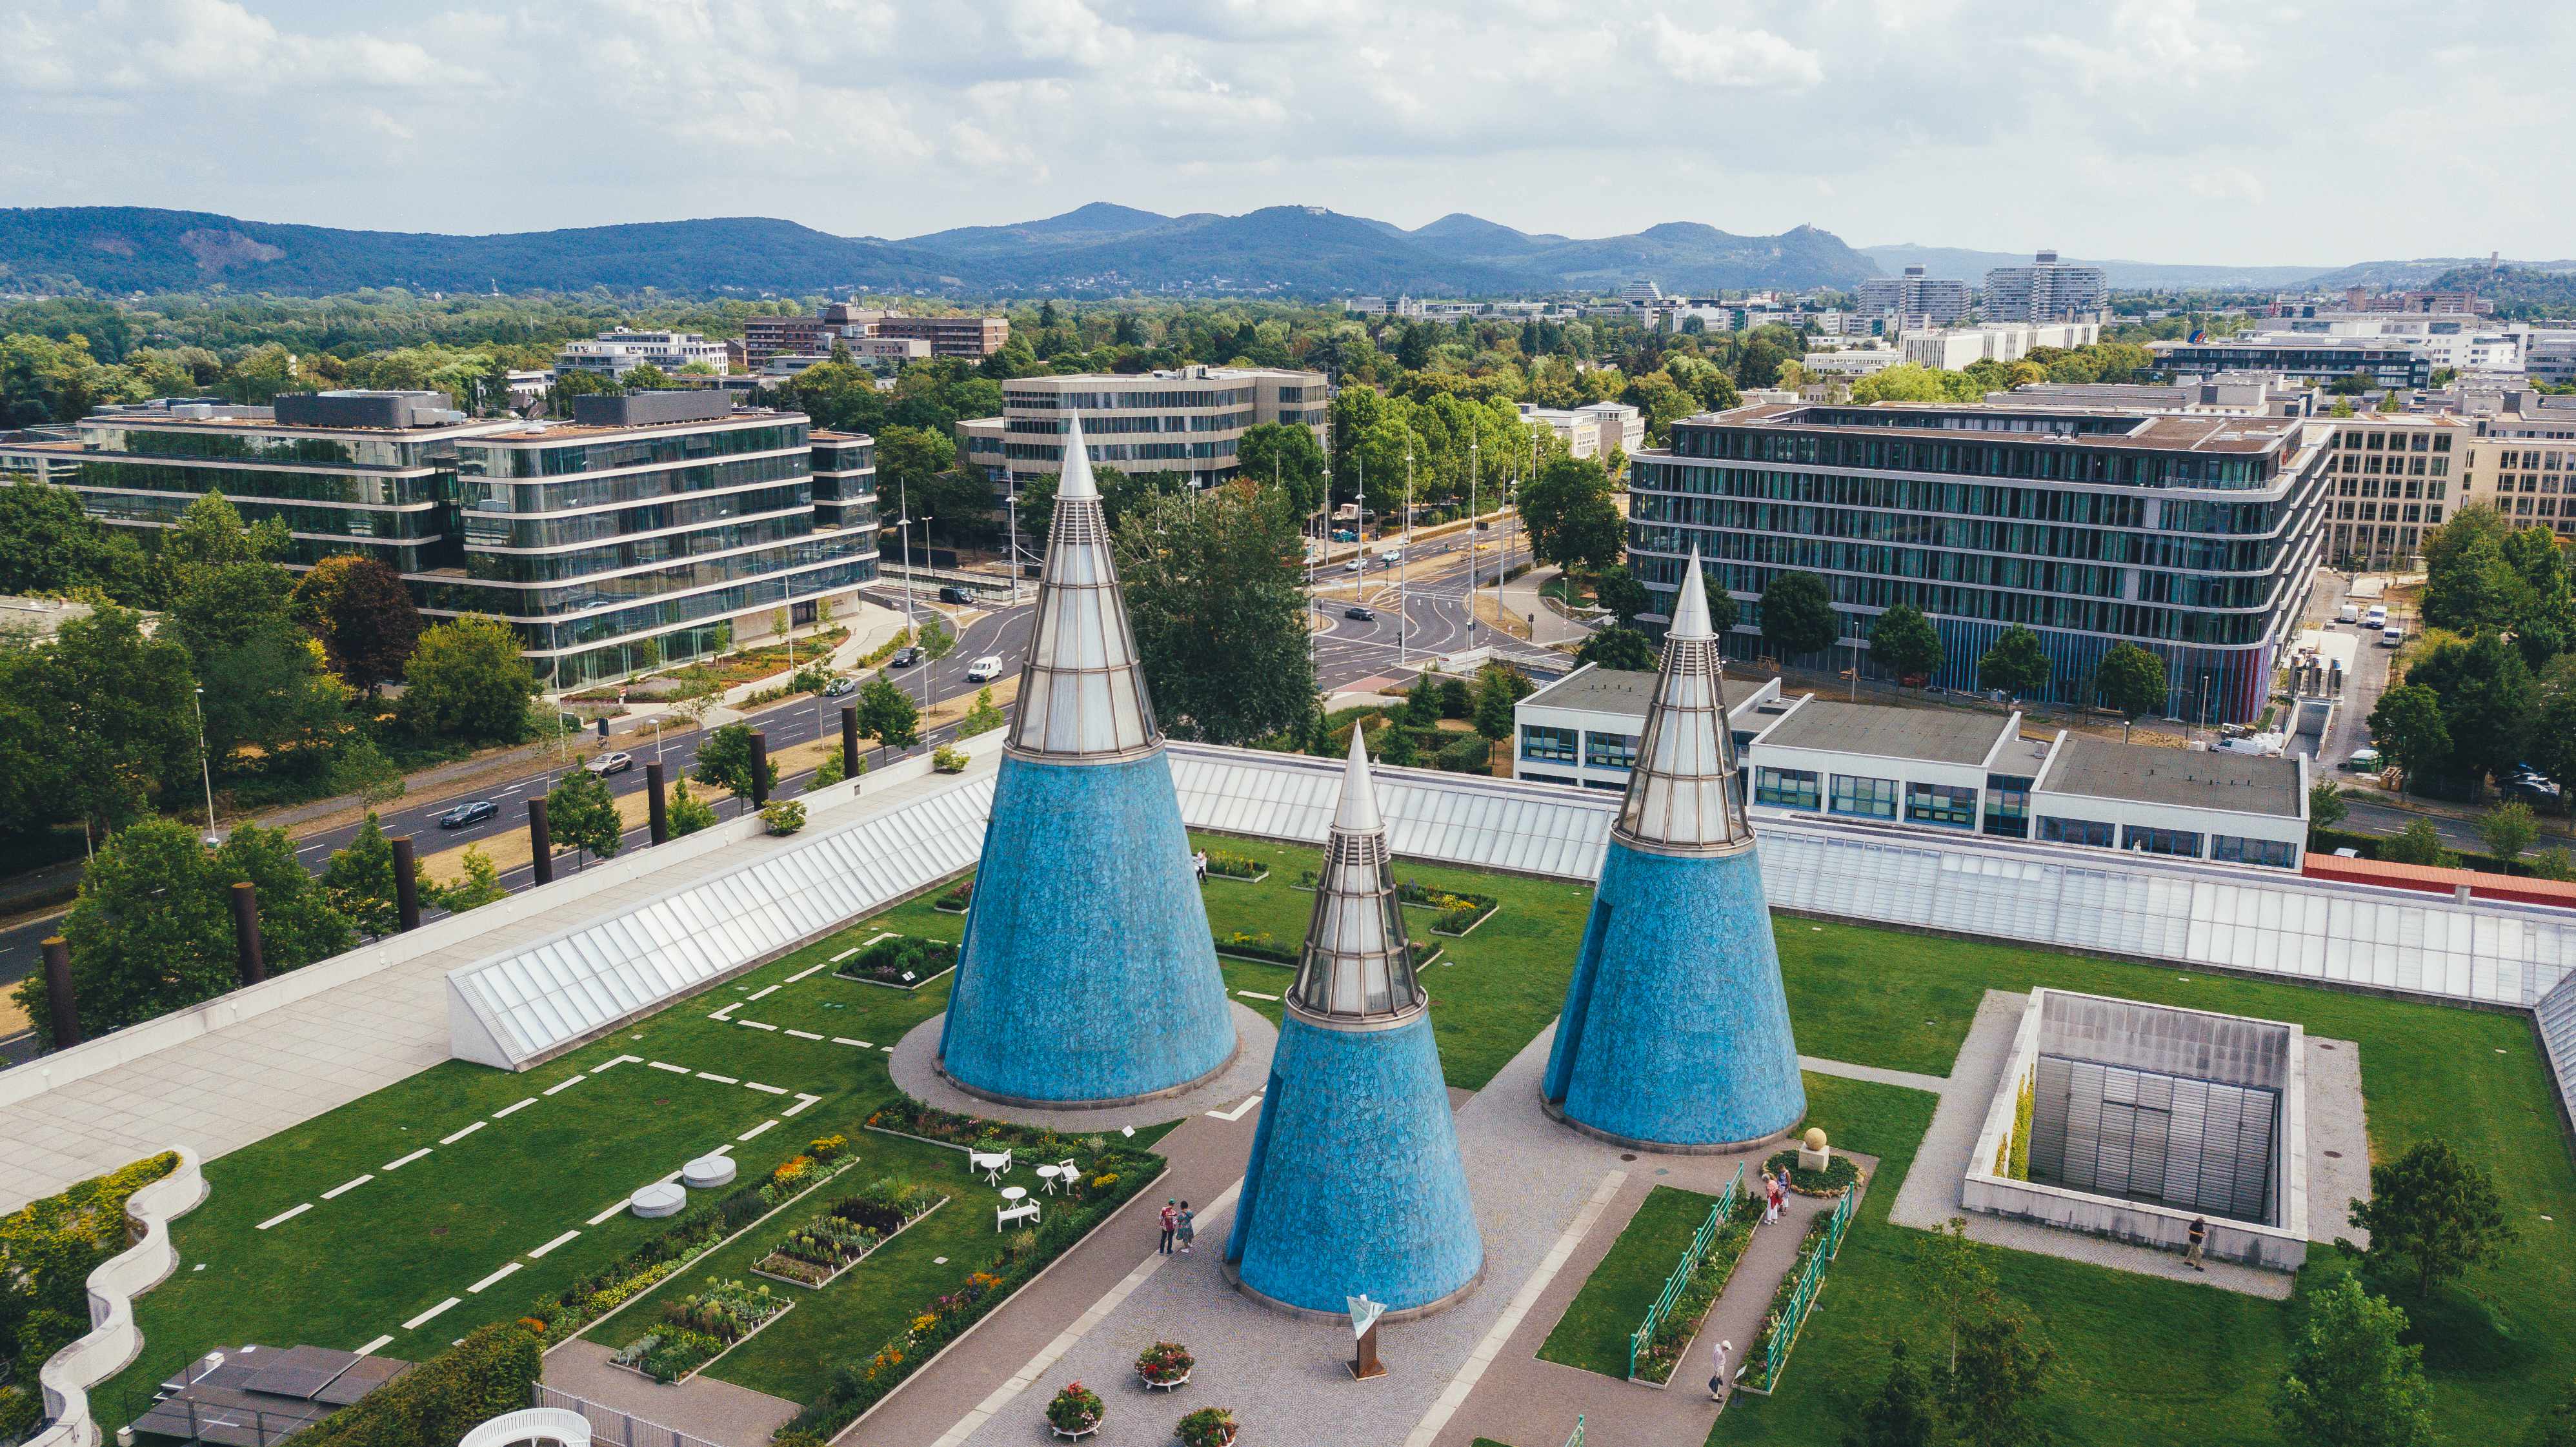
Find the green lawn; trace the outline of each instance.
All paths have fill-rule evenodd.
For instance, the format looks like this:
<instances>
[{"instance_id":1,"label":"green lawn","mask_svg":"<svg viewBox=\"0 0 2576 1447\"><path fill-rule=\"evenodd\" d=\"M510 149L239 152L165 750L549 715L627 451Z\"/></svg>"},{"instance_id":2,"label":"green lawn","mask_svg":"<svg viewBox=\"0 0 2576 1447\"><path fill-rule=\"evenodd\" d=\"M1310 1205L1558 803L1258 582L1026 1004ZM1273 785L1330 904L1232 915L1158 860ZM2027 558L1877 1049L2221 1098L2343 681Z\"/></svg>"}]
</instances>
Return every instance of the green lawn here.
<instances>
[{"instance_id":1,"label":"green lawn","mask_svg":"<svg viewBox=\"0 0 2576 1447\"><path fill-rule=\"evenodd\" d=\"M1655 1185L1560 1318L1538 1352L1539 1357L1625 1381L1628 1374L1630 1337L1653 1305L1718 1198L1673 1187Z\"/></svg>"},{"instance_id":2,"label":"green lawn","mask_svg":"<svg viewBox=\"0 0 2576 1447\"><path fill-rule=\"evenodd\" d=\"M2495 1168L2522 1238L2502 1260L2422 1303L2397 1292L2425 1349L2446 1440L2516 1442L2576 1375L2575 1179L2528 1019L2516 1016L1781 917L1776 922L1801 1050L1827 1057L1944 1074L1984 989L2045 985L2297 1021L2314 1034L2358 1042L2375 1158L2437 1133ZM2064 1441L2108 1444L2267 1444L2276 1442L2264 1404L2284 1362L2296 1306L2016 1252L2002 1259L2005 1285L2059 1349L2061 1374L2050 1395ZM1891 1157L1864 1206L1864 1228L1847 1245L1777 1397L1731 1408L1710 1441L1832 1444L1882 1376L1891 1337L1928 1351L1933 1333L1908 1284L1908 1231L1883 1224L1899 1174ZM1884 1088L1808 1077L1813 1117L1855 1150L1884 1156L1901 1135L1908 1159L1929 1115L1837 1117ZM2342 1223L2333 1207L2314 1203L2310 1234L2330 1241ZM2303 1286L2344 1268L2331 1248L2316 1250Z\"/></svg>"}]
</instances>

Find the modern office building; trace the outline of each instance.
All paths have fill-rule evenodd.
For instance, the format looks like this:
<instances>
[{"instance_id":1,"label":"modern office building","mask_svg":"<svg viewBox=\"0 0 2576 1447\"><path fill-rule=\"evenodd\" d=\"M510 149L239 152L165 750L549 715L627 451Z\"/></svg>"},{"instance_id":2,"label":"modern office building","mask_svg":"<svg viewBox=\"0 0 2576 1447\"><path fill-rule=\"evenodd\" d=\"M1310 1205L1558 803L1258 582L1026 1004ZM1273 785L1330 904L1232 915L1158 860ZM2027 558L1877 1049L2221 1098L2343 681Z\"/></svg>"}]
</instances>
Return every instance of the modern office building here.
<instances>
[{"instance_id":1,"label":"modern office building","mask_svg":"<svg viewBox=\"0 0 2576 1447\"><path fill-rule=\"evenodd\" d=\"M2473 428L2454 415L2373 414L2331 421L2331 448L2324 462L2330 487L2327 509L2330 519L2326 558L2337 566L2376 569L2407 566L2419 555L2422 539L2466 502Z\"/></svg>"},{"instance_id":2,"label":"modern office building","mask_svg":"<svg viewBox=\"0 0 2576 1447\"><path fill-rule=\"evenodd\" d=\"M2079 321L2036 324L2017 322L1985 322L1974 326L1903 332L1899 340L1904 362L1942 370L1960 370L1980 360L2007 362L2019 360L2038 347L2069 349L2098 343L2100 330L2098 322Z\"/></svg>"},{"instance_id":3,"label":"modern office building","mask_svg":"<svg viewBox=\"0 0 2576 1447\"><path fill-rule=\"evenodd\" d=\"M2555 441L2536 436L2491 436L2468 441L2464 474L2458 507L2484 502L2495 506L2517 527L2544 526L2564 537L2576 537L2576 417L2563 419Z\"/></svg>"},{"instance_id":4,"label":"modern office building","mask_svg":"<svg viewBox=\"0 0 2576 1447\"><path fill-rule=\"evenodd\" d=\"M811 474L814 520L817 530L851 530L865 537L867 549L872 555L880 525L876 494L875 439L869 435L814 429L809 433L812 451Z\"/></svg>"},{"instance_id":5,"label":"modern office building","mask_svg":"<svg viewBox=\"0 0 2576 1447\"><path fill-rule=\"evenodd\" d=\"M2149 342L2159 370L2175 374L2254 371L2325 384L2358 374L2378 388L2412 388L2429 386L2433 365L2419 339L2398 338L2270 335Z\"/></svg>"},{"instance_id":6,"label":"modern office building","mask_svg":"<svg viewBox=\"0 0 2576 1447\"><path fill-rule=\"evenodd\" d=\"M871 336L882 311L833 302L810 314L778 314L744 318L743 345L747 367L758 370L772 357L787 354L827 354L833 344Z\"/></svg>"},{"instance_id":7,"label":"modern office building","mask_svg":"<svg viewBox=\"0 0 2576 1447\"><path fill-rule=\"evenodd\" d=\"M1899 329L1949 326L1964 320L1971 309L1972 298L1968 284L1964 280L1928 277L1922 265L1908 265L1897 278L1866 278L1856 288L1856 310L1867 315L1893 314L1904 319Z\"/></svg>"},{"instance_id":8,"label":"modern office building","mask_svg":"<svg viewBox=\"0 0 2576 1447\"><path fill-rule=\"evenodd\" d=\"M1812 817L1936 834L1971 834L2297 870L2305 858L2307 778L2305 760L2105 740L2060 729L2027 737L2024 717L1852 703L1811 694L1783 695L1773 678L1728 707L1729 734L1741 764L1737 787L1758 822L1769 817ZM1515 709L1514 777L1609 791L1625 790L1657 683L1655 674L1584 667L1522 699Z\"/></svg>"},{"instance_id":9,"label":"modern office building","mask_svg":"<svg viewBox=\"0 0 2576 1447\"><path fill-rule=\"evenodd\" d=\"M1981 310L1987 320L2031 323L2079 319L2101 311L2107 299L2106 273L2098 267L2060 261L2055 250L2037 252L2032 266L1991 269L1986 273Z\"/></svg>"},{"instance_id":10,"label":"modern office building","mask_svg":"<svg viewBox=\"0 0 2576 1447\"><path fill-rule=\"evenodd\" d=\"M1669 598L1685 556L1696 548L1742 607L1730 655L1749 658L1760 652L1758 597L1777 575L1811 571L1826 581L1847 639L1865 639L1872 619L1900 601L1915 604L1934 621L1947 653L1934 684L1974 688L1978 660L2008 627L2032 628L2053 662L2049 698L2073 699L2112 645L2132 641L2164 658L2171 683L2168 714L2233 722L2259 714L2275 661L2292 635L2322 544L2325 439L2296 421L1954 405L1761 404L1676 421L1670 447L1643 452L1631 463L1629 556L1641 581ZM1793 663L1832 668L1847 663L1842 646Z\"/></svg>"},{"instance_id":11,"label":"modern office building","mask_svg":"<svg viewBox=\"0 0 2576 1447\"><path fill-rule=\"evenodd\" d=\"M2043 409L2096 408L2160 413L2265 417L2305 417L2320 411L2317 388L2256 372L2184 378L2168 383L2032 383L1986 394L1982 400L1989 405Z\"/></svg>"},{"instance_id":12,"label":"modern office building","mask_svg":"<svg viewBox=\"0 0 2576 1447\"><path fill-rule=\"evenodd\" d=\"M1034 478L1060 471L1067 418L1079 417L1090 461L1127 472L1184 471L1200 486L1233 476L1241 434L1260 423L1303 424L1314 429L1319 444L1327 443L1329 380L1320 372L1197 365L1142 374L1087 374L1018 378L1005 383L1002 418L961 420L955 429L960 453L1012 492ZM1003 448L997 460L988 449L997 427Z\"/></svg>"},{"instance_id":13,"label":"modern office building","mask_svg":"<svg viewBox=\"0 0 2576 1447\"><path fill-rule=\"evenodd\" d=\"M638 366L649 365L667 374L692 365L703 365L724 376L730 369L729 353L724 341L712 341L699 334L670 331L635 331L620 327L585 341L566 342L557 353L557 371L589 371L620 379Z\"/></svg>"}]
</instances>

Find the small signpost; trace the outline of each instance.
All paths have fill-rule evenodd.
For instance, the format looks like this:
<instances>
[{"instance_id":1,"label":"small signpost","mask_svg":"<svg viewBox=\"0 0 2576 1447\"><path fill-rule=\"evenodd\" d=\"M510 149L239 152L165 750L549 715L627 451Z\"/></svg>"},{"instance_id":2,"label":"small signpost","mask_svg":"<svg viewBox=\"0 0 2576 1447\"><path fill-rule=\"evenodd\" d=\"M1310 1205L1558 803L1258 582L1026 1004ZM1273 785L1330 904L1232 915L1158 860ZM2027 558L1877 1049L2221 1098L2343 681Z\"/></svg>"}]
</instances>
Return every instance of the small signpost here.
<instances>
[{"instance_id":1,"label":"small signpost","mask_svg":"<svg viewBox=\"0 0 2576 1447\"><path fill-rule=\"evenodd\" d=\"M1355 1357L1348 1365L1355 1380L1365 1380L1384 1375L1385 1370L1378 1358L1378 1323L1385 1310L1384 1304L1372 1301L1364 1295L1346 1298L1356 1345Z\"/></svg>"}]
</instances>

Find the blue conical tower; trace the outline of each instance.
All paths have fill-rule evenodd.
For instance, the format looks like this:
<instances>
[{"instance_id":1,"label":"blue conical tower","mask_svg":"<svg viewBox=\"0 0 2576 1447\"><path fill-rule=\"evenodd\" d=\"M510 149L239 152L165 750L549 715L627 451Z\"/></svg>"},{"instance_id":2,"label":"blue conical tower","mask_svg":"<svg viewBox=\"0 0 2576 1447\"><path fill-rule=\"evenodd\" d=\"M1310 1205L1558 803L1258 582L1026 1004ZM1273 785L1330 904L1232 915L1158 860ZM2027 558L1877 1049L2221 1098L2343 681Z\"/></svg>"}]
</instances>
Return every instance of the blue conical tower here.
<instances>
[{"instance_id":1,"label":"blue conical tower","mask_svg":"<svg viewBox=\"0 0 2576 1447\"><path fill-rule=\"evenodd\" d=\"M1424 1315L1462 1297L1481 1277L1484 1259L1424 994L1417 979L1392 879L1387 827L1376 802L1362 740L1355 729L1344 789L1327 842L1310 929L1290 992L1227 1250L1229 1269L1246 1295L1292 1311L1342 1316L1349 1297L1364 1294L1386 1305L1390 1316Z\"/></svg>"},{"instance_id":2,"label":"blue conical tower","mask_svg":"<svg viewBox=\"0 0 2576 1447\"><path fill-rule=\"evenodd\" d=\"M1806 1104L1755 843L1734 785L1735 751L1725 712L1721 661L1695 552L1680 585L1658 684L1605 862L1542 1086L1549 1111L1592 1134L1643 1149L1707 1153L1761 1143L1785 1134L1805 1117Z\"/></svg>"},{"instance_id":3,"label":"blue conical tower","mask_svg":"<svg viewBox=\"0 0 2576 1447\"><path fill-rule=\"evenodd\" d=\"M1063 1106L1126 1104L1185 1089L1225 1068L1239 1048L1168 764L1121 598L1107 531L1078 420L1068 418L1063 465L1016 714L1005 746L940 1047L942 1072L967 1091L1006 1103Z\"/></svg>"}]
</instances>

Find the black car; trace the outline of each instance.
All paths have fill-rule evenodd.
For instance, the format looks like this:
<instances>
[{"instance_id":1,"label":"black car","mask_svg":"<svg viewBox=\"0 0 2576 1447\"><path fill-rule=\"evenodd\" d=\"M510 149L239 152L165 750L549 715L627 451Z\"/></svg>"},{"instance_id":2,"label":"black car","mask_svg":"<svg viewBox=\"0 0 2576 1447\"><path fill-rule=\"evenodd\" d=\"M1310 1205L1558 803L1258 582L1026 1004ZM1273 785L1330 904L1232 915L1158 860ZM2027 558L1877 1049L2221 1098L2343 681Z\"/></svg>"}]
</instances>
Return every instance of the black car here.
<instances>
[{"instance_id":1,"label":"black car","mask_svg":"<svg viewBox=\"0 0 2576 1447\"><path fill-rule=\"evenodd\" d=\"M957 605L971 605L975 599L965 588L954 585L944 585L939 590L938 595L940 602Z\"/></svg>"},{"instance_id":2,"label":"black car","mask_svg":"<svg viewBox=\"0 0 2576 1447\"><path fill-rule=\"evenodd\" d=\"M897 669L911 667L920 661L922 656L919 648L907 645L896 652L888 661L888 666Z\"/></svg>"},{"instance_id":3,"label":"black car","mask_svg":"<svg viewBox=\"0 0 2576 1447\"><path fill-rule=\"evenodd\" d=\"M449 829L465 827L497 815L499 806L492 800L478 800L458 805L436 817L438 828Z\"/></svg>"},{"instance_id":4,"label":"black car","mask_svg":"<svg viewBox=\"0 0 2576 1447\"><path fill-rule=\"evenodd\" d=\"M1376 621L1378 615L1374 610L1362 605L1353 605L1346 608L1343 616L1348 619L1364 621Z\"/></svg>"}]
</instances>

